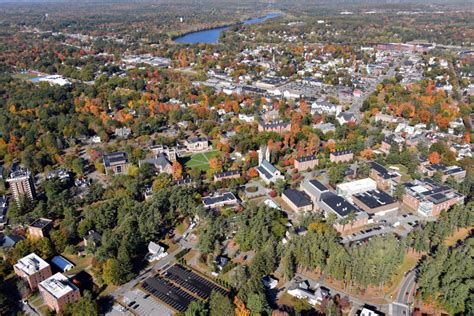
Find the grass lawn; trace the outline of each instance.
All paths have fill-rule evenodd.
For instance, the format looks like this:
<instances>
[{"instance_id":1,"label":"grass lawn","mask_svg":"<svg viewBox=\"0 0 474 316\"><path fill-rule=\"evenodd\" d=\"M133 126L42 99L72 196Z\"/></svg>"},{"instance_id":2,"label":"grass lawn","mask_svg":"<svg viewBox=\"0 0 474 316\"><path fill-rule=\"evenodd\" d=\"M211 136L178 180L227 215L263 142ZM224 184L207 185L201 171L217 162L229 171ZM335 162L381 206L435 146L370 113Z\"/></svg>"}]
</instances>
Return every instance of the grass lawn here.
<instances>
[{"instance_id":1,"label":"grass lawn","mask_svg":"<svg viewBox=\"0 0 474 316\"><path fill-rule=\"evenodd\" d=\"M449 247L455 245L459 240L463 240L467 237L468 237L470 233L474 228L474 227L469 227L471 228L464 228L460 229L455 232L444 241L445 245Z\"/></svg>"},{"instance_id":2,"label":"grass lawn","mask_svg":"<svg viewBox=\"0 0 474 316\"><path fill-rule=\"evenodd\" d=\"M410 181L412 179L410 175L408 173L407 167L400 164L395 164L397 165L389 165L389 167L391 166L399 168L398 172L401 174L401 180L405 182ZM398 170L393 170L396 171Z\"/></svg>"},{"instance_id":3,"label":"grass lawn","mask_svg":"<svg viewBox=\"0 0 474 316\"><path fill-rule=\"evenodd\" d=\"M405 256L404 260L401 265L397 273L393 278L390 284L384 288L384 292L387 294L395 294L395 290L396 291L398 286L402 280L405 274L406 273L416 266L416 265L418 261L421 257L421 255L408 251Z\"/></svg>"},{"instance_id":4,"label":"grass lawn","mask_svg":"<svg viewBox=\"0 0 474 316\"><path fill-rule=\"evenodd\" d=\"M293 305L294 307L294 300L293 296L292 296L286 292L282 294L278 300L278 304L280 305L284 305L292 307Z\"/></svg>"},{"instance_id":5,"label":"grass lawn","mask_svg":"<svg viewBox=\"0 0 474 316\"><path fill-rule=\"evenodd\" d=\"M191 169L196 168L200 169L202 171L207 171L209 168L209 161L211 158L219 155L219 151L215 150L211 151L210 151L202 153L198 153L191 156L189 160L187 160L184 164L187 169Z\"/></svg>"},{"instance_id":6,"label":"grass lawn","mask_svg":"<svg viewBox=\"0 0 474 316\"><path fill-rule=\"evenodd\" d=\"M16 73L12 75L12 77L17 79L24 80L28 80L32 78L38 77L38 75L37 74L29 73Z\"/></svg>"},{"instance_id":7,"label":"grass lawn","mask_svg":"<svg viewBox=\"0 0 474 316\"><path fill-rule=\"evenodd\" d=\"M65 258L72 262L72 263L76 266L65 274L69 275L73 275L79 272L87 269L92 263L93 256L92 255L80 256L68 254L62 254Z\"/></svg>"}]
</instances>

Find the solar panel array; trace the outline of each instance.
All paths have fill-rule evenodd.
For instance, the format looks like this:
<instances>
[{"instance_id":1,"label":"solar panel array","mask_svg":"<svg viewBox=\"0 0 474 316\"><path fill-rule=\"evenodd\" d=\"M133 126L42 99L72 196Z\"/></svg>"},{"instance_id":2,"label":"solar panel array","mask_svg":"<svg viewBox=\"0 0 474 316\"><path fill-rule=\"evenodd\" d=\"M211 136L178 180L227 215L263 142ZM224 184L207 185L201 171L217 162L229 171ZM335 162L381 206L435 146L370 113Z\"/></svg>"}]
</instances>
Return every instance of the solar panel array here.
<instances>
[{"instance_id":1,"label":"solar panel array","mask_svg":"<svg viewBox=\"0 0 474 316\"><path fill-rule=\"evenodd\" d=\"M151 277L142 282L142 288L146 291L153 295L161 301L179 312L183 312L186 311L190 303L196 299L188 293L179 288L167 281L158 277Z\"/></svg>"},{"instance_id":2,"label":"solar panel array","mask_svg":"<svg viewBox=\"0 0 474 316\"><path fill-rule=\"evenodd\" d=\"M227 295L227 291L223 288L190 270L185 268L181 265L174 265L165 271L162 275L165 278L170 280L175 283L181 287L203 299L207 300L210 296L212 291L218 292L224 295Z\"/></svg>"},{"instance_id":3,"label":"solar panel array","mask_svg":"<svg viewBox=\"0 0 474 316\"><path fill-rule=\"evenodd\" d=\"M166 269L159 275L147 278L141 285L142 289L151 294L159 300L179 312L185 312L191 302L199 299L206 300L210 298L212 291L216 291L224 295L228 295L228 291L218 285L181 265L177 264Z\"/></svg>"}]
</instances>

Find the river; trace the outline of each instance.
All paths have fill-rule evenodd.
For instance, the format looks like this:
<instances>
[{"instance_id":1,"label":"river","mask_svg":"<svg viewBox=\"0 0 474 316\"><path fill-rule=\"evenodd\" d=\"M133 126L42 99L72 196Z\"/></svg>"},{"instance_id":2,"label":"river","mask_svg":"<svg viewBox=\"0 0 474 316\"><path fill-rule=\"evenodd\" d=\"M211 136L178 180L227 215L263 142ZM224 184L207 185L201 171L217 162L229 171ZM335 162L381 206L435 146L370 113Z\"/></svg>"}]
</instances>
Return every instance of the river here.
<instances>
[{"instance_id":1,"label":"river","mask_svg":"<svg viewBox=\"0 0 474 316\"><path fill-rule=\"evenodd\" d=\"M197 43L219 43L220 34L225 30L229 29L232 26L224 26L205 30L189 33L174 39L175 42L180 43L190 44ZM241 24L246 25L250 25L260 23L265 21L271 18L277 17L281 15L280 13L269 13L262 17L246 20Z\"/></svg>"}]
</instances>

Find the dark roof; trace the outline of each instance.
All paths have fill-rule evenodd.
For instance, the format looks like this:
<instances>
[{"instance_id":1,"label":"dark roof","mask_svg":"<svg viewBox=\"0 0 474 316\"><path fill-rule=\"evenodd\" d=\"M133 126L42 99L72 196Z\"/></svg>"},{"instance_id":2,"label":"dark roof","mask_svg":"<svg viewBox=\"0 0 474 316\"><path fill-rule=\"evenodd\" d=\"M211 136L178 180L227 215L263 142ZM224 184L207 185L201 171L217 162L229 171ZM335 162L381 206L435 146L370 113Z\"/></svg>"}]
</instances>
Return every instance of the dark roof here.
<instances>
[{"instance_id":1,"label":"dark roof","mask_svg":"<svg viewBox=\"0 0 474 316\"><path fill-rule=\"evenodd\" d=\"M225 193L218 195L210 197L206 197L202 199L203 203L208 206L216 204L221 203L236 201L236 198L234 194L230 192L225 192Z\"/></svg>"},{"instance_id":2,"label":"dark roof","mask_svg":"<svg viewBox=\"0 0 474 316\"><path fill-rule=\"evenodd\" d=\"M157 276L155 277L150 277L144 281L141 285L143 289L151 294L161 301L179 312L183 312L187 310L188 306L197 299L190 294L168 281Z\"/></svg>"},{"instance_id":3,"label":"dark roof","mask_svg":"<svg viewBox=\"0 0 474 316\"><path fill-rule=\"evenodd\" d=\"M240 175L240 171L238 170L228 170L230 171L218 172L214 173L214 175L216 178L220 178L227 177L235 175Z\"/></svg>"},{"instance_id":4,"label":"dark roof","mask_svg":"<svg viewBox=\"0 0 474 316\"><path fill-rule=\"evenodd\" d=\"M188 141L188 143L205 142L209 141L208 140L208 138L204 137L193 137L195 138L190 138Z\"/></svg>"},{"instance_id":5,"label":"dark roof","mask_svg":"<svg viewBox=\"0 0 474 316\"><path fill-rule=\"evenodd\" d=\"M360 211L355 206L350 203L345 199L331 192L329 192L329 193L322 197L322 202L323 202L338 215L341 217L345 217L346 216L350 213Z\"/></svg>"},{"instance_id":6,"label":"dark roof","mask_svg":"<svg viewBox=\"0 0 474 316\"><path fill-rule=\"evenodd\" d=\"M344 155L351 154L353 153L352 150L339 150L341 151L336 151L331 153L331 155L335 156L339 156Z\"/></svg>"},{"instance_id":7,"label":"dark roof","mask_svg":"<svg viewBox=\"0 0 474 316\"><path fill-rule=\"evenodd\" d=\"M303 162L312 161L317 159L315 155L308 155L310 156L299 157L295 159L299 162Z\"/></svg>"},{"instance_id":8,"label":"dark roof","mask_svg":"<svg viewBox=\"0 0 474 316\"><path fill-rule=\"evenodd\" d=\"M286 189L282 194L286 196L292 203L298 207L302 207L306 206L311 205L311 201L309 197L304 192L296 190L290 189Z\"/></svg>"},{"instance_id":9,"label":"dark roof","mask_svg":"<svg viewBox=\"0 0 474 316\"><path fill-rule=\"evenodd\" d=\"M183 178L175 181L176 185L180 185L191 184L193 183L193 179L190 177L186 177L188 178Z\"/></svg>"},{"instance_id":10,"label":"dark roof","mask_svg":"<svg viewBox=\"0 0 474 316\"><path fill-rule=\"evenodd\" d=\"M311 180L308 182L313 185L315 187L320 191L322 192L324 191L328 191L328 188L323 184L319 181L315 179Z\"/></svg>"},{"instance_id":11,"label":"dark roof","mask_svg":"<svg viewBox=\"0 0 474 316\"><path fill-rule=\"evenodd\" d=\"M44 218L39 218L35 220L28 226L42 229L52 224L52 220Z\"/></svg>"},{"instance_id":12,"label":"dark roof","mask_svg":"<svg viewBox=\"0 0 474 316\"><path fill-rule=\"evenodd\" d=\"M193 293L199 297L206 300L210 298L212 291L218 292L223 295L227 295L228 294L226 290L218 285L203 277L193 271L182 266L182 265L177 264L172 266L162 273L162 275L164 278L169 280L191 293Z\"/></svg>"},{"instance_id":13,"label":"dark roof","mask_svg":"<svg viewBox=\"0 0 474 316\"><path fill-rule=\"evenodd\" d=\"M150 164L155 166L156 167L160 167L163 169L167 168L166 167L171 165L170 161L162 154L158 154L156 158L147 159L143 160L140 160L140 166L144 165L145 164Z\"/></svg>"},{"instance_id":14,"label":"dark roof","mask_svg":"<svg viewBox=\"0 0 474 316\"><path fill-rule=\"evenodd\" d=\"M360 201L368 207L372 209L380 207L386 205L391 204L396 202L396 200L388 194L383 191L375 190L371 190L369 191L353 195L353 199L354 198Z\"/></svg>"},{"instance_id":15,"label":"dark roof","mask_svg":"<svg viewBox=\"0 0 474 316\"><path fill-rule=\"evenodd\" d=\"M0 248L7 248L12 247L18 242L25 239L23 236L15 235L5 235L0 234Z\"/></svg>"},{"instance_id":16,"label":"dark roof","mask_svg":"<svg viewBox=\"0 0 474 316\"><path fill-rule=\"evenodd\" d=\"M128 158L126 153L124 152L116 152L114 153L106 154L105 153L103 157L105 166L108 167L109 167L112 165L128 163Z\"/></svg>"},{"instance_id":17,"label":"dark roof","mask_svg":"<svg viewBox=\"0 0 474 316\"><path fill-rule=\"evenodd\" d=\"M272 121L274 122L263 123L265 122L260 122L260 125L265 129L281 128L285 128L290 125L291 125L291 122L279 121Z\"/></svg>"},{"instance_id":18,"label":"dark roof","mask_svg":"<svg viewBox=\"0 0 474 316\"><path fill-rule=\"evenodd\" d=\"M391 172L387 169L378 163L376 162L371 162L371 166L382 178L387 179L393 178L399 176L396 174Z\"/></svg>"}]
</instances>

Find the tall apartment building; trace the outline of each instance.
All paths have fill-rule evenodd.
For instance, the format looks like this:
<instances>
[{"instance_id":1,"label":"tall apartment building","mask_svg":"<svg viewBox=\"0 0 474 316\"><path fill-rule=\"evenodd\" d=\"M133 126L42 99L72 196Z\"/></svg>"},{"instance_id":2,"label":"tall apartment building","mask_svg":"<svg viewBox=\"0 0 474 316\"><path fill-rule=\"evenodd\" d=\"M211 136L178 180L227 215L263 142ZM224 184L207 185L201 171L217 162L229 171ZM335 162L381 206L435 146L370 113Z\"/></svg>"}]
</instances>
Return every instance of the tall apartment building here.
<instances>
[{"instance_id":1,"label":"tall apartment building","mask_svg":"<svg viewBox=\"0 0 474 316\"><path fill-rule=\"evenodd\" d=\"M62 311L67 304L75 302L80 299L80 293L79 289L75 285L70 282L68 278L61 273L56 273L56 274L43 281L39 285L39 290L44 301L47 306L58 313Z\"/></svg>"},{"instance_id":2,"label":"tall apartment building","mask_svg":"<svg viewBox=\"0 0 474 316\"><path fill-rule=\"evenodd\" d=\"M21 203L20 202L23 196L31 200L35 199L36 195L33 177L31 173L28 169L24 169L20 167L17 167L12 169L6 181L8 182L11 188L13 196L17 203Z\"/></svg>"},{"instance_id":3,"label":"tall apartment building","mask_svg":"<svg viewBox=\"0 0 474 316\"><path fill-rule=\"evenodd\" d=\"M14 270L16 275L26 280L33 291L38 287L38 284L46 279L52 275L51 267L48 263L34 253L32 253L20 259L14 266Z\"/></svg>"}]
</instances>

